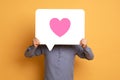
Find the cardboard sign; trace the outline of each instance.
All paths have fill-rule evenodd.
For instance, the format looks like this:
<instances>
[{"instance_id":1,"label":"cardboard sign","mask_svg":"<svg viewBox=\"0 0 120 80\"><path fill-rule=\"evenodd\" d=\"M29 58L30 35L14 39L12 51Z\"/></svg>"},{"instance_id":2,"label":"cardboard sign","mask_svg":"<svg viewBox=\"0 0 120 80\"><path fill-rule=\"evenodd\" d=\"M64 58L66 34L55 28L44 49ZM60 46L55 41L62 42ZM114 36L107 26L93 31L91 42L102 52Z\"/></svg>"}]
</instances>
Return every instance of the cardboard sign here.
<instances>
[{"instance_id":1,"label":"cardboard sign","mask_svg":"<svg viewBox=\"0 0 120 80\"><path fill-rule=\"evenodd\" d=\"M49 50L52 50L53 46L58 44L59 45L72 45L79 44L81 39L85 37L85 14L84 10L80 9L39 9L37 10L36 11L35 32L35 37L38 38L41 44L46 44Z\"/></svg>"}]
</instances>

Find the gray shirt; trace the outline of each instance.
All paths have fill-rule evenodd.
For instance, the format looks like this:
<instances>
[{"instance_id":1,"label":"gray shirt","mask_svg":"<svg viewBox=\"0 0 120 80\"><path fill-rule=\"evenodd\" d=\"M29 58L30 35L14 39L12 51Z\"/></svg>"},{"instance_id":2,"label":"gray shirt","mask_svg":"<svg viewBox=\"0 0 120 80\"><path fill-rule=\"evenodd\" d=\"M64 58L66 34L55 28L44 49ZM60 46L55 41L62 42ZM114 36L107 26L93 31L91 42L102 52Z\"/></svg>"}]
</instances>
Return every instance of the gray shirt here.
<instances>
[{"instance_id":1,"label":"gray shirt","mask_svg":"<svg viewBox=\"0 0 120 80\"><path fill-rule=\"evenodd\" d=\"M28 47L25 53L25 56L28 57L37 56L43 54L45 55L45 80L73 80L73 75L74 63L74 59L75 55L77 55L82 58L89 59L87 60L92 60L94 56L90 48L89 47L83 48L79 45L55 45L51 51L48 50L47 46L43 45L40 45L36 48L33 46Z\"/></svg>"}]
</instances>

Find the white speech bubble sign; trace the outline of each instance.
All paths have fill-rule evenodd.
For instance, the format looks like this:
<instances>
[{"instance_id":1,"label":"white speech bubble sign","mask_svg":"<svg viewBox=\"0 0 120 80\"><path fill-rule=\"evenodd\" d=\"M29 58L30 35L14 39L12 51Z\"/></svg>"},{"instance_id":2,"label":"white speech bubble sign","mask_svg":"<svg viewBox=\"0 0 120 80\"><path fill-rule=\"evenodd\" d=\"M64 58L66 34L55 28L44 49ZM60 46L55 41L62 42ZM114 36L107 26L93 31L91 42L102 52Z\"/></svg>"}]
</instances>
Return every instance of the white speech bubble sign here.
<instances>
[{"instance_id":1,"label":"white speech bubble sign","mask_svg":"<svg viewBox=\"0 0 120 80\"><path fill-rule=\"evenodd\" d=\"M39 39L40 40L40 44L46 44L49 50L51 51L54 45L74 45L79 44L81 39L85 37L85 13L83 9L38 9L36 10L35 25L35 37Z\"/></svg>"}]
</instances>

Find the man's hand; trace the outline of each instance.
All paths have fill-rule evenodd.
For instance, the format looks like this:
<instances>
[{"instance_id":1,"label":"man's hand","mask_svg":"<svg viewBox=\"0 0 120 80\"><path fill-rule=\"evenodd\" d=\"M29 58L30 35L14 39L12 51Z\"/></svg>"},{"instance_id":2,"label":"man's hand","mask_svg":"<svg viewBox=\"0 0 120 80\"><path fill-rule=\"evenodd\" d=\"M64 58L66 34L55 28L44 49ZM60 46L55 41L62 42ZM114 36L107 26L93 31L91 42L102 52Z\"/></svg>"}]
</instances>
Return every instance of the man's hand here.
<instances>
[{"instance_id":1,"label":"man's hand","mask_svg":"<svg viewBox=\"0 0 120 80\"><path fill-rule=\"evenodd\" d=\"M86 39L82 39L80 42L80 44L83 48L87 47L87 40Z\"/></svg>"},{"instance_id":2,"label":"man's hand","mask_svg":"<svg viewBox=\"0 0 120 80\"><path fill-rule=\"evenodd\" d=\"M41 44L40 43L38 39L36 38L34 38L33 40L33 44L35 47L39 47L37 46Z\"/></svg>"}]
</instances>

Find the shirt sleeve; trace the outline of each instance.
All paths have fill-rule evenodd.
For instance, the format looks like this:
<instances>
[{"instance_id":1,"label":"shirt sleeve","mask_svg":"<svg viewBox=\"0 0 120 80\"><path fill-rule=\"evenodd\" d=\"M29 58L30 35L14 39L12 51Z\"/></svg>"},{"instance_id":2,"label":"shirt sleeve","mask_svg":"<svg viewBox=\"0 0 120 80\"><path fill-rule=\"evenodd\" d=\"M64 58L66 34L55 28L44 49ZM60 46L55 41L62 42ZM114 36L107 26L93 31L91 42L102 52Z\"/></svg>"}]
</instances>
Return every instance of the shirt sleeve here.
<instances>
[{"instance_id":1,"label":"shirt sleeve","mask_svg":"<svg viewBox=\"0 0 120 80\"><path fill-rule=\"evenodd\" d=\"M76 45L74 46L76 50L76 54L81 58L85 58L89 60L92 60L94 57L93 53L91 49L91 48L88 47L88 46L85 48L84 48L79 45Z\"/></svg>"},{"instance_id":2,"label":"shirt sleeve","mask_svg":"<svg viewBox=\"0 0 120 80\"><path fill-rule=\"evenodd\" d=\"M30 57L42 55L40 54L44 53L43 50L44 52L43 47L44 46L39 45L37 48L32 45L33 46L30 46L26 49L25 54L26 57Z\"/></svg>"}]
</instances>

